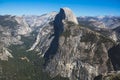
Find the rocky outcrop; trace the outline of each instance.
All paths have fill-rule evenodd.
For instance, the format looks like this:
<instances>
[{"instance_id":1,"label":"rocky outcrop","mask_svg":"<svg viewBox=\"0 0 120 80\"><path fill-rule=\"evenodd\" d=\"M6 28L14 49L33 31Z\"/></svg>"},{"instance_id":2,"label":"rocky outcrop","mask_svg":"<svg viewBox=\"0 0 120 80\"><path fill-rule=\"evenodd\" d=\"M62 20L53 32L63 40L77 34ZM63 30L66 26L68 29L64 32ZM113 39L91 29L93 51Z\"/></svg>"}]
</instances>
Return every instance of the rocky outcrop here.
<instances>
[{"instance_id":1,"label":"rocky outcrop","mask_svg":"<svg viewBox=\"0 0 120 80\"><path fill-rule=\"evenodd\" d=\"M120 80L120 71L112 71L108 73L107 73L104 75L100 75L95 77L94 80Z\"/></svg>"},{"instance_id":2,"label":"rocky outcrop","mask_svg":"<svg viewBox=\"0 0 120 80\"><path fill-rule=\"evenodd\" d=\"M3 47L4 48L0 49L0 59L3 60L8 61L8 58L13 58L12 54L5 48Z\"/></svg>"},{"instance_id":3,"label":"rocky outcrop","mask_svg":"<svg viewBox=\"0 0 120 80\"><path fill-rule=\"evenodd\" d=\"M109 71L113 70L113 67L110 60L108 56L108 51L115 43L113 40L102 35L89 29L85 28L81 26L76 25L74 21L70 22L66 20L67 21L62 21L66 19L66 16L74 16L71 14L72 15L68 15L64 13L61 14L62 11L63 13L65 9L61 9L59 14L56 17L54 21L54 39L53 39L49 48L46 52L44 57L45 59L45 71L47 71L51 76L52 77L59 75L63 77L67 77L71 80L92 80L97 76L103 74L103 75L107 73Z\"/></svg>"}]
</instances>

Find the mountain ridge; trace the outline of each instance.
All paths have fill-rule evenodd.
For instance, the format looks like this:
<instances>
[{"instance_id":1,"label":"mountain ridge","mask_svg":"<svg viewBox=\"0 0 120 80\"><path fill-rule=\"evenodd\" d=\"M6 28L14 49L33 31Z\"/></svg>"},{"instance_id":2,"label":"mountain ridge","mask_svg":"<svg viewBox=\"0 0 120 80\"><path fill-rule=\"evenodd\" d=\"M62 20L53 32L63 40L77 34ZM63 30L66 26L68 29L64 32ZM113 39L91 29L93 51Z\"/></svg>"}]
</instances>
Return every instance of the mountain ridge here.
<instances>
[{"instance_id":1,"label":"mountain ridge","mask_svg":"<svg viewBox=\"0 0 120 80\"><path fill-rule=\"evenodd\" d=\"M60 12L56 13L45 14L41 16L34 16L30 17L30 16L25 17L25 16L20 17L16 16L0 16L0 38L1 36L0 43L0 57L2 65L0 63L0 70L4 71L5 72L0 73L0 77L2 73L2 78L14 80L15 80L16 77L18 80L24 79L36 80L46 80L45 75L41 76L37 74L39 74L43 75L39 71L43 71L47 73L54 79L54 77L58 76L65 77L69 78L69 80L94 80L100 76L102 75L102 77L100 77L100 80L104 77L110 72L115 71L119 73L119 68L120 64L119 62L119 58L116 57L116 55L119 55L119 26L114 30L108 27L108 28L96 26L96 25L93 27L89 26L94 24L93 23L82 25L85 24L79 21L71 10L67 8L62 8L61 7ZM10 70L6 71L9 67L13 70L12 71ZM22 75L17 75L19 74L24 74L24 73L28 76ZM8 73L13 73L13 71L16 75L10 74ZM5 66L6 64L10 64L10 66ZM118 50L115 55L115 50ZM86 22L88 21L89 23L89 20L85 20ZM20 66L18 66L14 64L18 64ZM4 77L6 73L7 77ZM111 18L107 20L111 20ZM6 61L8 62L4 62L4 60ZM106 80L107 78L103 79ZM41 60L42 57L42 62ZM29 69L28 67L29 64ZM43 66L42 68L40 67ZM32 71L29 70L31 69ZM13 77L8 77L11 76ZM21 78L18 77L20 76Z\"/></svg>"}]
</instances>

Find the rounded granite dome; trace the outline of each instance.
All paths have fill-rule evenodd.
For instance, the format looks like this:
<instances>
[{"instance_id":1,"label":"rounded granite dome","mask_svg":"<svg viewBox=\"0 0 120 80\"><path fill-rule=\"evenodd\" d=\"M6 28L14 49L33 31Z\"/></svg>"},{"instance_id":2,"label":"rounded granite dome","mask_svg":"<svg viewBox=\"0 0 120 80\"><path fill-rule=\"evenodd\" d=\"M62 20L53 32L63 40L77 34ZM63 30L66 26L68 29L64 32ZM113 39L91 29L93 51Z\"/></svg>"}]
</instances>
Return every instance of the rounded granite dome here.
<instances>
[{"instance_id":1,"label":"rounded granite dome","mask_svg":"<svg viewBox=\"0 0 120 80\"><path fill-rule=\"evenodd\" d=\"M61 8L60 11L59 15L60 14L65 16L61 16L65 18L64 19L68 21L73 22L76 24L78 24L78 22L75 15L74 14L71 9L70 9L66 7L65 8Z\"/></svg>"}]
</instances>

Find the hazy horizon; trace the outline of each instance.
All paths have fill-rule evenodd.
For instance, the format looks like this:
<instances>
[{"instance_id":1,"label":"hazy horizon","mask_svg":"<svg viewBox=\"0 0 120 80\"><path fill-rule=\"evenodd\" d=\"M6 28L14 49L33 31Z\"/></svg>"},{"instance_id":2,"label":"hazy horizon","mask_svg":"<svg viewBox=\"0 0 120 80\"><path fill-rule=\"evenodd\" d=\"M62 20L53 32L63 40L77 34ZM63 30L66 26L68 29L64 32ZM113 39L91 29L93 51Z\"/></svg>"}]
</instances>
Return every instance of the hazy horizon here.
<instances>
[{"instance_id":1,"label":"hazy horizon","mask_svg":"<svg viewBox=\"0 0 120 80\"><path fill-rule=\"evenodd\" d=\"M94 0L83 0L85 1L81 0L75 0L77 1L69 0L51 0L53 1L49 0L39 0L41 1L37 0L0 0L0 15L16 15L20 16L25 15L40 15L52 12L54 11L59 12L60 8L64 7L68 7L69 8L73 11L75 15L79 17L80 16L104 16L108 15L113 16L120 16L120 4L119 6L120 1L118 0L100 0L102 1Z\"/></svg>"}]
</instances>

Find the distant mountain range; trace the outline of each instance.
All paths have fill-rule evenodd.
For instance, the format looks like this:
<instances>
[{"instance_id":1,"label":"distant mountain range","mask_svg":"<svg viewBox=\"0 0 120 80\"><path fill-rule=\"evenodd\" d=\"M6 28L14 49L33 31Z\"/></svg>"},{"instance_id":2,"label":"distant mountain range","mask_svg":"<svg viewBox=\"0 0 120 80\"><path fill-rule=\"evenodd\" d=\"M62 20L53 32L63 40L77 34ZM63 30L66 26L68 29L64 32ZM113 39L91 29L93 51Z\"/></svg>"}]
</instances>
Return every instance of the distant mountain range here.
<instances>
[{"instance_id":1,"label":"distant mountain range","mask_svg":"<svg viewBox=\"0 0 120 80\"><path fill-rule=\"evenodd\" d=\"M84 17L78 17L78 21L82 23L81 24L85 22L88 22L88 25L91 26L101 28L106 28L113 29L120 26L120 17L112 16L102 16L92 17L86 16Z\"/></svg>"}]
</instances>

